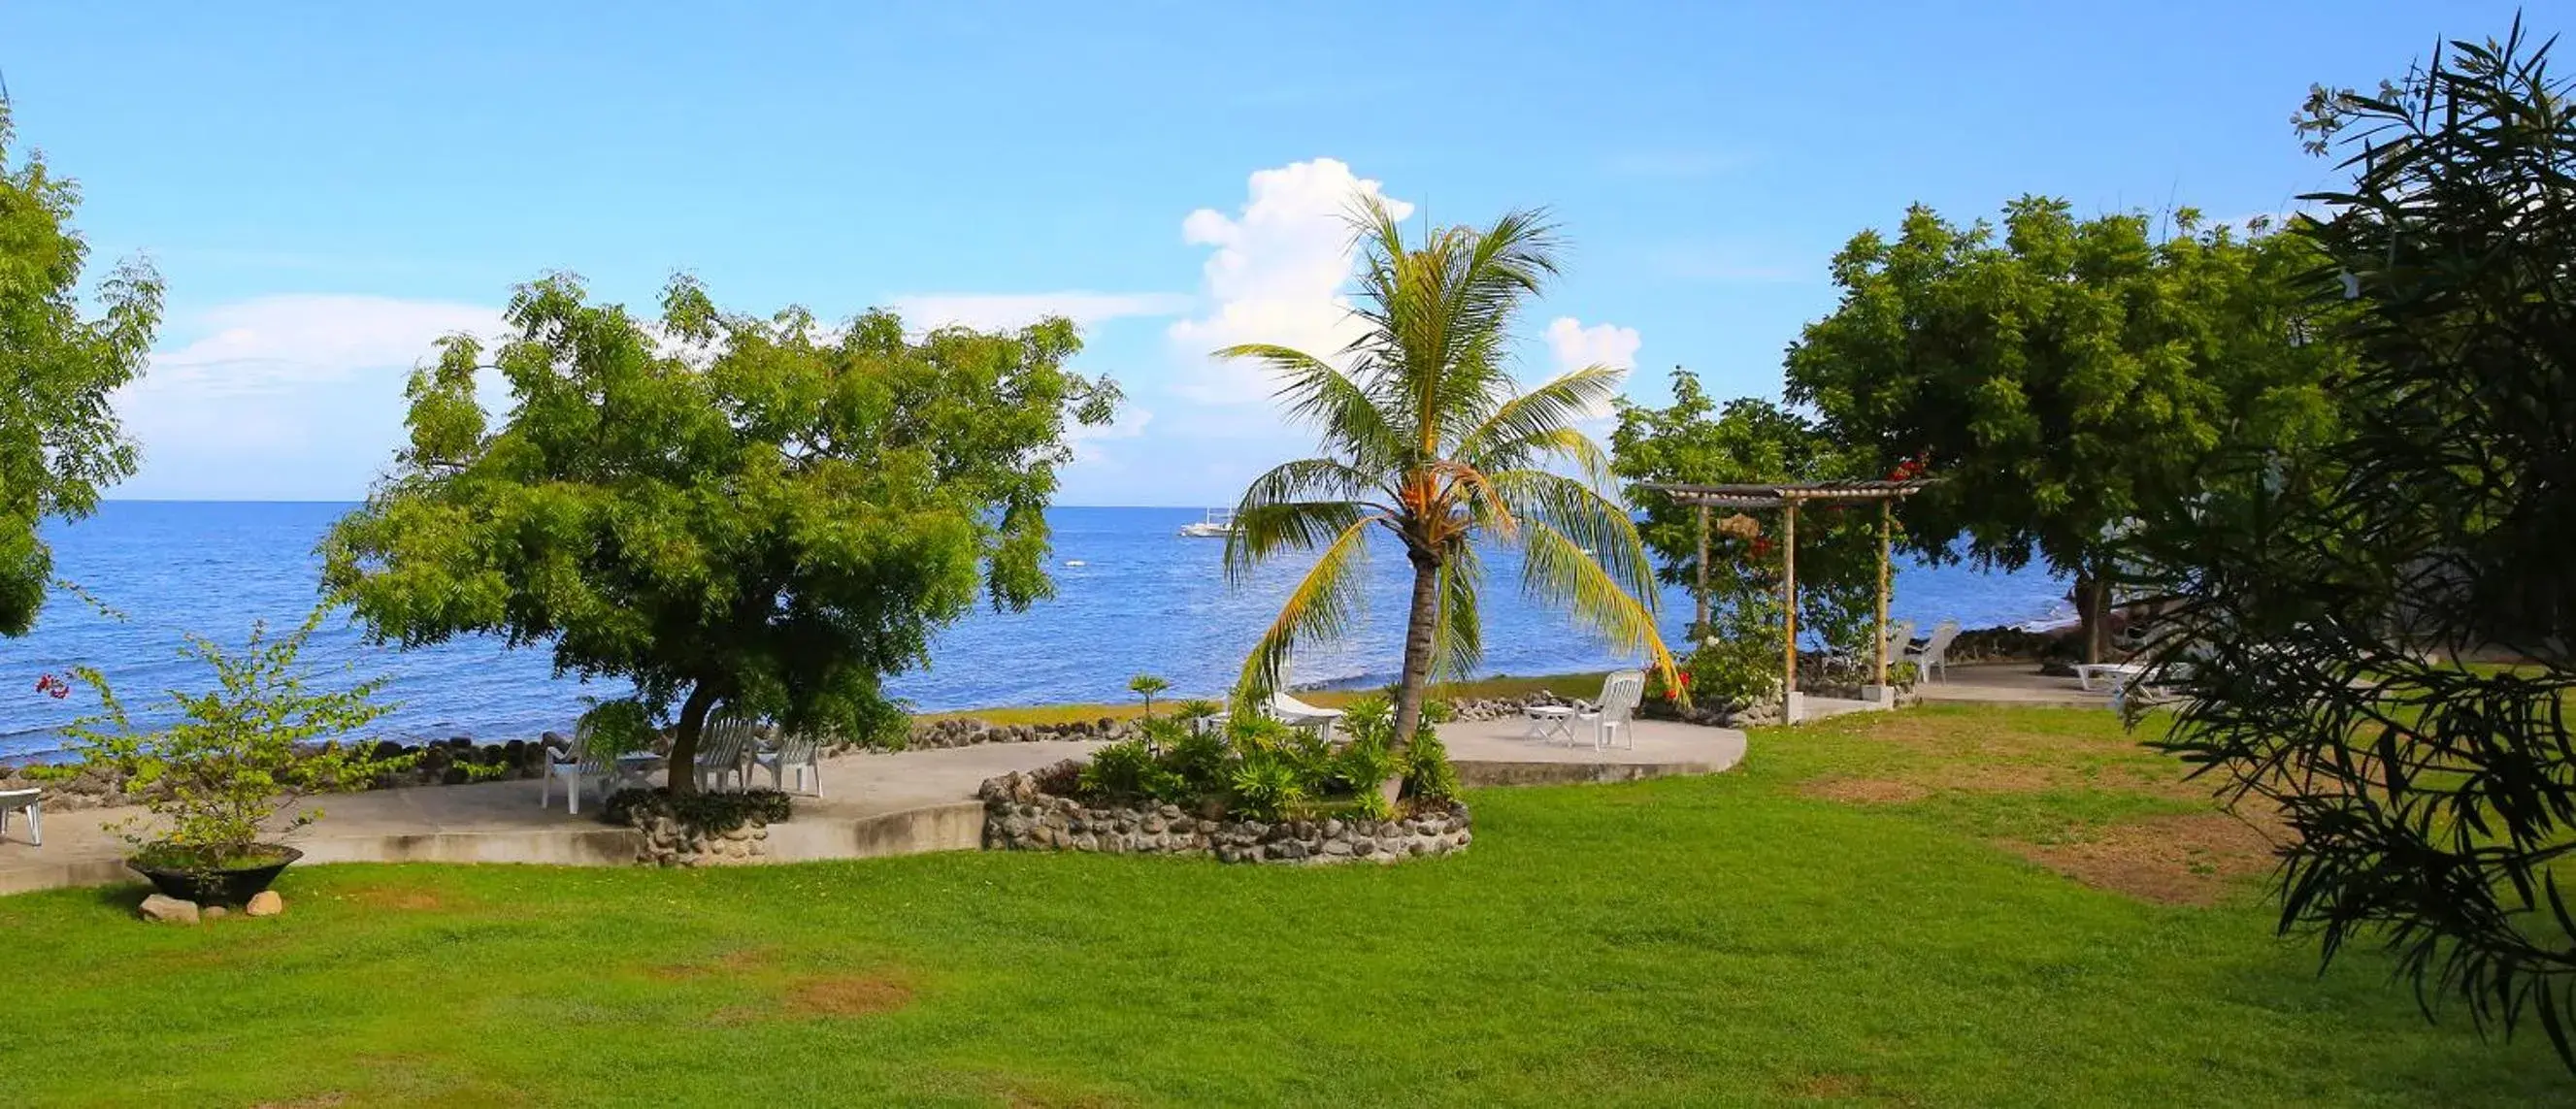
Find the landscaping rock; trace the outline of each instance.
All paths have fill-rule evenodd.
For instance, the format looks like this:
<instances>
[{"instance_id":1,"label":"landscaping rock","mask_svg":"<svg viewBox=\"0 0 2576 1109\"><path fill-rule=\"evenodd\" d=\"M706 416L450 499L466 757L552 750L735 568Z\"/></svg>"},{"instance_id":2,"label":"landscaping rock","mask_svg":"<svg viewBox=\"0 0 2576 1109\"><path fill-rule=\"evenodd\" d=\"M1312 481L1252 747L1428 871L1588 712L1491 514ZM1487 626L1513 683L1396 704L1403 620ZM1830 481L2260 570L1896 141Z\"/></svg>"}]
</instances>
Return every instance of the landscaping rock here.
<instances>
[{"instance_id":1,"label":"landscaping rock","mask_svg":"<svg viewBox=\"0 0 2576 1109\"><path fill-rule=\"evenodd\" d=\"M230 913L223 905L206 905L199 909L200 919L209 921L223 918Z\"/></svg>"},{"instance_id":2,"label":"landscaping rock","mask_svg":"<svg viewBox=\"0 0 2576 1109\"><path fill-rule=\"evenodd\" d=\"M256 918L281 915L285 908L282 896L272 889L255 894L245 906L245 911L248 916Z\"/></svg>"},{"instance_id":3,"label":"landscaping rock","mask_svg":"<svg viewBox=\"0 0 2576 1109\"><path fill-rule=\"evenodd\" d=\"M1141 802L1131 805L1092 804L1039 792L1034 783L1050 771L1033 774L1015 772L984 781L978 792L986 811L984 846L997 850L1067 850L1109 853L1200 855L1223 862L1340 863L1364 860L1379 862L1452 854L1466 847L1471 819L1465 806L1454 801L1424 804L1400 820L1227 820L1220 816L1184 817L1178 807Z\"/></svg>"},{"instance_id":4,"label":"landscaping rock","mask_svg":"<svg viewBox=\"0 0 2576 1109\"><path fill-rule=\"evenodd\" d=\"M197 924L201 918L199 906L195 903L155 893L144 898L138 907L138 915L141 919L158 923Z\"/></svg>"}]
</instances>

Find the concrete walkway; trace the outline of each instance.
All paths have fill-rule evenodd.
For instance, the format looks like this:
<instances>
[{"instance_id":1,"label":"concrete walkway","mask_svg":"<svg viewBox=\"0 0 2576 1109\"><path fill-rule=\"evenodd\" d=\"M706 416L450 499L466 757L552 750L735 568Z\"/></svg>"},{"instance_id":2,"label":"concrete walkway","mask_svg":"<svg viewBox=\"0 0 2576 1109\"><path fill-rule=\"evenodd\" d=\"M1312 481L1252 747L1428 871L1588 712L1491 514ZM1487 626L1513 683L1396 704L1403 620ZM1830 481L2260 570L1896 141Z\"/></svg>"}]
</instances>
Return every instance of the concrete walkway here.
<instances>
[{"instance_id":1,"label":"concrete walkway","mask_svg":"<svg viewBox=\"0 0 2576 1109\"><path fill-rule=\"evenodd\" d=\"M2086 692L2075 677L2056 677L2040 674L2037 662L1967 664L1950 668L1942 679L1920 682L1913 688L1926 704L1988 704L2109 709L2109 688L2105 686Z\"/></svg>"},{"instance_id":2,"label":"concrete walkway","mask_svg":"<svg viewBox=\"0 0 2576 1109\"><path fill-rule=\"evenodd\" d=\"M625 866L637 859L641 835L596 821L597 796L585 796L583 815L568 814L559 788L552 803L539 807L539 781L518 781L383 790L315 799L326 817L289 841L311 862L504 862ZM823 761L820 797L798 797L793 821L771 827L767 845L772 861L860 858L981 847L982 809L974 793L985 779L1084 756L1101 744L1084 741L1049 741L829 757ZM1742 732L1652 721L1636 724L1634 746L1595 753L1587 729L1576 747L1526 738L1526 725L1517 720L1443 725L1441 735L1469 785L1626 780L1660 775L1718 773L1742 760L1746 742ZM0 895L36 889L138 881L123 863L128 847L101 824L146 814L126 808L47 812L45 846L25 844L23 823L15 822L0 849Z\"/></svg>"}]
</instances>

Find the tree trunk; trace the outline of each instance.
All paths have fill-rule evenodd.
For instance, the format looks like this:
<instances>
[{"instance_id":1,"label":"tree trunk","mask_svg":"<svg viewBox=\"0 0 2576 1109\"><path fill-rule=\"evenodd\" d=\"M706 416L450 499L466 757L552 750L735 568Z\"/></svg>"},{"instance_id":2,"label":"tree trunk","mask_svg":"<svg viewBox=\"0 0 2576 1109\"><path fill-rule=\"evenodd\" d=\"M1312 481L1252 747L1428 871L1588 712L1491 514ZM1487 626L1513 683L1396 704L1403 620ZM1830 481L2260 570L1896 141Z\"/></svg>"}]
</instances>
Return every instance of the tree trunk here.
<instances>
[{"instance_id":1,"label":"tree trunk","mask_svg":"<svg viewBox=\"0 0 2576 1109\"><path fill-rule=\"evenodd\" d=\"M675 796L692 794L698 791L694 765L697 745L706 719L716 699L712 683L703 680L695 684L683 704L675 729L673 744L667 760L666 783L670 793Z\"/></svg>"},{"instance_id":2,"label":"tree trunk","mask_svg":"<svg viewBox=\"0 0 2576 1109\"><path fill-rule=\"evenodd\" d=\"M2090 575L2078 574L2075 586L2083 658L2086 663L2104 662L2108 643L2107 611L2110 593L2110 583Z\"/></svg>"},{"instance_id":3,"label":"tree trunk","mask_svg":"<svg viewBox=\"0 0 2576 1109\"><path fill-rule=\"evenodd\" d=\"M1437 625L1441 564L1435 556L1417 551L1408 553L1415 573L1394 725L1394 745L1399 751L1409 744L1419 724L1426 695Z\"/></svg>"}]
</instances>

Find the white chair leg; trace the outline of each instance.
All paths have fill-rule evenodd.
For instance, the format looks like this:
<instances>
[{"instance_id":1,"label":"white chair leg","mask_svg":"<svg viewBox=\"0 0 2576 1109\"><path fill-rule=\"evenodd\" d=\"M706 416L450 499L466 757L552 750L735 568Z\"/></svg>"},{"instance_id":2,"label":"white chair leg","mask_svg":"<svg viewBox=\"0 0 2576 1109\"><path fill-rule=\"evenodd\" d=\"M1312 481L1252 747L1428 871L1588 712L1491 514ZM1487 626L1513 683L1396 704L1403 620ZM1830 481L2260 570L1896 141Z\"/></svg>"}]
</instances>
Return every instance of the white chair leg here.
<instances>
[{"instance_id":1,"label":"white chair leg","mask_svg":"<svg viewBox=\"0 0 2576 1109\"><path fill-rule=\"evenodd\" d=\"M541 786L540 807L542 811L550 805L551 786L555 773L552 767L548 766L541 777Z\"/></svg>"},{"instance_id":2,"label":"white chair leg","mask_svg":"<svg viewBox=\"0 0 2576 1109\"><path fill-rule=\"evenodd\" d=\"M579 815L581 788L584 776L576 772L568 781L568 815Z\"/></svg>"},{"instance_id":3,"label":"white chair leg","mask_svg":"<svg viewBox=\"0 0 2576 1109\"><path fill-rule=\"evenodd\" d=\"M0 841L5 841L7 835L8 823L8 814L10 810L6 809L0 809Z\"/></svg>"},{"instance_id":4,"label":"white chair leg","mask_svg":"<svg viewBox=\"0 0 2576 1109\"><path fill-rule=\"evenodd\" d=\"M40 847L42 843L41 824L40 825L41 801L30 804L26 812L32 845Z\"/></svg>"}]
</instances>

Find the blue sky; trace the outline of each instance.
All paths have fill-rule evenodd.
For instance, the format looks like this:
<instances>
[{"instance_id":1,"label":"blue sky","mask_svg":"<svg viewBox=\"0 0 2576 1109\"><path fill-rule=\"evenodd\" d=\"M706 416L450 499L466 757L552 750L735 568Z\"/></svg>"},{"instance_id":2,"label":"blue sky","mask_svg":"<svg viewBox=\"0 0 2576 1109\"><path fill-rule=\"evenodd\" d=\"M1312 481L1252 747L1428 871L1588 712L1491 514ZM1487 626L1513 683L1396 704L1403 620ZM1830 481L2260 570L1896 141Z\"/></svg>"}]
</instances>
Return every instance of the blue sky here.
<instances>
[{"instance_id":1,"label":"blue sky","mask_svg":"<svg viewBox=\"0 0 2576 1109\"><path fill-rule=\"evenodd\" d=\"M2299 151L2287 121L2311 82L2370 85L2449 36L2501 34L2510 3L1810 4L1758 12L1712 3L499 5L12 5L0 10L0 50L21 137L86 190L79 221L99 259L146 254L168 280L170 314L153 370L120 404L147 460L119 497L342 500L360 496L399 440L403 375L440 333L490 329L511 285L552 269L581 273L601 296L645 305L673 270L696 272L728 308L765 312L794 301L830 318L891 304L918 322L1010 323L1053 309L1085 324L1084 369L1118 378L1132 399L1119 425L1083 440L1060 499L1075 504L1229 504L1249 476L1311 443L1277 421L1258 380L1203 357L1221 341L1329 343L1338 330L1341 232L1331 217L1351 188L1373 188L1438 222L1481 221L1510 206L1550 205L1574 245L1571 271L1527 321L1526 377L1593 359L1634 363L1631 396L1659 403L1670 366L1698 369L1721 395L1777 395L1781 349L1835 302L1826 260L1856 230L1892 225L1914 200L1969 218L2027 191L2063 195L2085 211L2194 205L2217 219L2280 211L2334 175ZM2564 30L2566 7L2532 4L2534 25Z\"/></svg>"}]
</instances>

